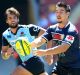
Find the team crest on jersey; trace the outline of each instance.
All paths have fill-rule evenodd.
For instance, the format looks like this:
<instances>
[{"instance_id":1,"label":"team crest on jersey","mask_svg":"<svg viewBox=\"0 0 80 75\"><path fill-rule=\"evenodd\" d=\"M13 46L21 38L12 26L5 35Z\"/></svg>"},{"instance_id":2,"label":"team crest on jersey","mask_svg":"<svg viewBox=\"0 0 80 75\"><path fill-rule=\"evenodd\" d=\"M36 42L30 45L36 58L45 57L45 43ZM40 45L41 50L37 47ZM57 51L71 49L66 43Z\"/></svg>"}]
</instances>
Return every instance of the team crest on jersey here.
<instances>
[{"instance_id":1,"label":"team crest on jersey","mask_svg":"<svg viewBox=\"0 0 80 75\"><path fill-rule=\"evenodd\" d=\"M58 40L63 40L64 36L63 34L55 33L53 35L53 39Z\"/></svg>"},{"instance_id":2,"label":"team crest on jersey","mask_svg":"<svg viewBox=\"0 0 80 75\"><path fill-rule=\"evenodd\" d=\"M71 43L73 43L74 39L74 37L70 35L67 35L65 39L67 41Z\"/></svg>"},{"instance_id":3,"label":"team crest on jersey","mask_svg":"<svg viewBox=\"0 0 80 75\"><path fill-rule=\"evenodd\" d=\"M20 36L24 36L25 35L23 31L22 33L21 31Z\"/></svg>"}]
</instances>

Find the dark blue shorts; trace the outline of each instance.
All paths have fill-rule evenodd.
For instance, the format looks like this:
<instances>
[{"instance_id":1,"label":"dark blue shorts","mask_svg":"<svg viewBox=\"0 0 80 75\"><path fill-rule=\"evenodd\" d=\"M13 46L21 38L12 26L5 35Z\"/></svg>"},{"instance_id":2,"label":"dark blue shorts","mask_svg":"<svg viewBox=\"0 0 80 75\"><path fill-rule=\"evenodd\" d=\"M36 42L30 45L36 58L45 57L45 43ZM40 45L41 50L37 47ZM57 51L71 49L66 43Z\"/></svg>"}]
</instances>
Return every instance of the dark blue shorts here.
<instances>
[{"instance_id":1,"label":"dark blue shorts","mask_svg":"<svg viewBox=\"0 0 80 75\"><path fill-rule=\"evenodd\" d=\"M39 57L35 56L33 57L21 64L23 67L29 71L34 75L38 75L44 72L45 72L44 65L43 61L39 58Z\"/></svg>"},{"instance_id":2,"label":"dark blue shorts","mask_svg":"<svg viewBox=\"0 0 80 75\"><path fill-rule=\"evenodd\" d=\"M58 75L80 75L80 68L71 68L62 66L58 66L57 65L56 70L52 71L52 75L54 73Z\"/></svg>"}]
</instances>

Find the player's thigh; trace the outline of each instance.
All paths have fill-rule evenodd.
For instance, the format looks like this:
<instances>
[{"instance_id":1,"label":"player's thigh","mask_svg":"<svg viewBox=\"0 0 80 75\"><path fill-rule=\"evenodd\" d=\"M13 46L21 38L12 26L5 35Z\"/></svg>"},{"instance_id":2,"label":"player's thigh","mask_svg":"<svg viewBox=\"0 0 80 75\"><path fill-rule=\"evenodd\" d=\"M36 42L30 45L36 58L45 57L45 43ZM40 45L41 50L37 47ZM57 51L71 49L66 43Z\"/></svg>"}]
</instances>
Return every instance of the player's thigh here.
<instances>
[{"instance_id":1,"label":"player's thigh","mask_svg":"<svg viewBox=\"0 0 80 75\"><path fill-rule=\"evenodd\" d=\"M16 68L11 74L12 75L34 75L26 69L21 66L19 66L17 67Z\"/></svg>"},{"instance_id":2,"label":"player's thigh","mask_svg":"<svg viewBox=\"0 0 80 75\"><path fill-rule=\"evenodd\" d=\"M42 73L39 75L48 75L48 73L46 72Z\"/></svg>"},{"instance_id":3,"label":"player's thigh","mask_svg":"<svg viewBox=\"0 0 80 75\"><path fill-rule=\"evenodd\" d=\"M52 75L57 75L59 74L52 73Z\"/></svg>"}]
</instances>

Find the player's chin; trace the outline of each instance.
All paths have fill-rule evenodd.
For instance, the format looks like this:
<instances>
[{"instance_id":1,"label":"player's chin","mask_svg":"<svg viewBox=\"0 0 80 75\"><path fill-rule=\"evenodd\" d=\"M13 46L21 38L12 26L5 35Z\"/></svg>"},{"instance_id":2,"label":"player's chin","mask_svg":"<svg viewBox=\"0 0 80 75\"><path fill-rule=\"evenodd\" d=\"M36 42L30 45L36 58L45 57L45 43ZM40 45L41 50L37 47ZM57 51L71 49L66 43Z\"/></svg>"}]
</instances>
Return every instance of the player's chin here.
<instances>
[{"instance_id":1,"label":"player's chin","mask_svg":"<svg viewBox=\"0 0 80 75\"><path fill-rule=\"evenodd\" d=\"M9 27L14 28L15 28L19 25L17 24L12 24L10 25L9 26Z\"/></svg>"},{"instance_id":2,"label":"player's chin","mask_svg":"<svg viewBox=\"0 0 80 75\"><path fill-rule=\"evenodd\" d=\"M62 23L62 21L58 21L58 23Z\"/></svg>"}]
</instances>

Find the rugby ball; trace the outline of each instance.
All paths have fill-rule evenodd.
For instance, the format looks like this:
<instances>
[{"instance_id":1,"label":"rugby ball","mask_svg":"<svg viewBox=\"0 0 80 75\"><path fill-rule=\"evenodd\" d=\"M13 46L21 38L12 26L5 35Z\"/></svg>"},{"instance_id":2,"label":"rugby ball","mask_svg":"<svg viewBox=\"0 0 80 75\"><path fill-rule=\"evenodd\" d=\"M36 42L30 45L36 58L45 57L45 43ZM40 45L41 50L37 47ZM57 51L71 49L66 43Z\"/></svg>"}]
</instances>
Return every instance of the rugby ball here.
<instances>
[{"instance_id":1,"label":"rugby ball","mask_svg":"<svg viewBox=\"0 0 80 75\"><path fill-rule=\"evenodd\" d=\"M25 56L30 54L31 52L30 41L29 43L28 39L24 38L20 37L22 38L18 38L15 42L15 47L16 51L20 54L19 55Z\"/></svg>"}]
</instances>

